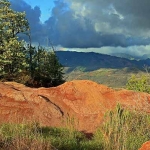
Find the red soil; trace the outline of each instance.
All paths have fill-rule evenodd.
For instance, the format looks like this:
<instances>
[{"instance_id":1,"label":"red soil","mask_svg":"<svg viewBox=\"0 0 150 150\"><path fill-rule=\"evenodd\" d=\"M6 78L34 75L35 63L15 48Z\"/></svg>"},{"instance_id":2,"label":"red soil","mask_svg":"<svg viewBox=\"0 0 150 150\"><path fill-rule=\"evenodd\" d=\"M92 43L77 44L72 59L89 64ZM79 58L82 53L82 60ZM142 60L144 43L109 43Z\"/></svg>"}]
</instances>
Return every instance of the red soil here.
<instances>
[{"instance_id":1,"label":"red soil","mask_svg":"<svg viewBox=\"0 0 150 150\"><path fill-rule=\"evenodd\" d=\"M146 141L148 142L145 142L139 150L150 150L150 141Z\"/></svg>"},{"instance_id":2,"label":"red soil","mask_svg":"<svg viewBox=\"0 0 150 150\"><path fill-rule=\"evenodd\" d=\"M34 121L38 121L41 125L48 126L65 126L68 122L69 117L73 118L72 122L70 121L69 123L73 123L79 130L89 132L93 131L102 123L104 114L109 110L114 108L118 103L122 104L125 107L132 109L138 109L142 111L150 112L150 95L145 93L123 90L116 91L103 85L98 84L94 82L86 80L74 80L76 81L67 82L57 87L51 88L30 88L17 83L12 82L6 83L0 83L0 122L11 122Z\"/></svg>"}]
</instances>

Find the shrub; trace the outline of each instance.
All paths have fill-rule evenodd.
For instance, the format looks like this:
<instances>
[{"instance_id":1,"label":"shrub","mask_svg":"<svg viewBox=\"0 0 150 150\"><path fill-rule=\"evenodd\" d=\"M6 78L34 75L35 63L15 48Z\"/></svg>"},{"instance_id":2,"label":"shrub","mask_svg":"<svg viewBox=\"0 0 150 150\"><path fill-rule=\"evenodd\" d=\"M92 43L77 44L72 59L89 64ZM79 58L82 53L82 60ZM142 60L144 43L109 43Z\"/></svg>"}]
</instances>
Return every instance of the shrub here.
<instances>
[{"instance_id":1,"label":"shrub","mask_svg":"<svg viewBox=\"0 0 150 150\"><path fill-rule=\"evenodd\" d=\"M150 93L150 88L148 84L149 84L149 80L147 76L143 76L139 78L134 75L132 75L132 76L128 81L126 85L126 88L129 90L133 90L137 91Z\"/></svg>"}]
</instances>

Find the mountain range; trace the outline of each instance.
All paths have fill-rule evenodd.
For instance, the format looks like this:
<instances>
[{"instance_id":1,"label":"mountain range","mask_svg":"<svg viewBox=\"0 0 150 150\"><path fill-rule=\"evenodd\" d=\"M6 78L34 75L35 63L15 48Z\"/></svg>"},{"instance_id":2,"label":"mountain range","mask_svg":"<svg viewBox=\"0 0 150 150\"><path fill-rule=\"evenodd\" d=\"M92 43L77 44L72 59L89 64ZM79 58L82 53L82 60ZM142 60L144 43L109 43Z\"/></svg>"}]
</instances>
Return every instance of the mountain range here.
<instances>
[{"instance_id":1,"label":"mountain range","mask_svg":"<svg viewBox=\"0 0 150 150\"><path fill-rule=\"evenodd\" d=\"M56 54L59 59L60 63L64 66L64 77L66 81L79 80L89 80L115 88L125 88L127 83L129 79L133 74L139 77L143 75L147 75L147 71L149 71L150 61L150 59L141 60L133 59L128 59L126 58L97 53L91 52L82 52L60 51L56 51ZM130 55L125 55L121 54L124 56L128 56Z\"/></svg>"},{"instance_id":2,"label":"mountain range","mask_svg":"<svg viewBox=\"0 0 150 150\"><path fill-rule=\"evenodd\" d=\"M123 68L127 67L132 68L134 67L135 68L143 69L144 66L150 66L150 59L138 60L134 59L133 60L121 57L113 56L105 54L96 53L92 52L87 52L63 51L57 51L56 54L59 59L60 63L65 67L69 67L71 72L71 70L73 70L78 67L82 68L83 71L91 71L96 70L102 68L120 69Z\"/></svg>"},{"instance_id":3,"label":"mountain range","mask_svg":"<svg viewBox=\"0 0 150 150\"><path fill-rule=\"evenodd\" d=\"M121 57L122 58L126 58L132 60L144 60L150 58L150 54L145 54L141 56L133 55L128 54L124 53L109 53L109 55L114 56Z\"/></svg>"}]
</instances>

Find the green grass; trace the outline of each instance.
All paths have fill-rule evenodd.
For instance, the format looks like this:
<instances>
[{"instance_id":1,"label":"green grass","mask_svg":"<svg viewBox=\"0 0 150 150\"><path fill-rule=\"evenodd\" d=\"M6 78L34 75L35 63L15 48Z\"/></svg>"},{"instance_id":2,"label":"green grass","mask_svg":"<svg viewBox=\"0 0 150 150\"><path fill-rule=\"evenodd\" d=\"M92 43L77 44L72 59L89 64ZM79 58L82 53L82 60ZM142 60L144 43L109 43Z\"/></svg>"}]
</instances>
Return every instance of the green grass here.
<instances>
[{"instance_id":1,"label":"green grass","mask_svg":"<svg viewBox=\"0 0 150 150\"><path fill-rule=\"evenodd\" d=\"M62 150L115 150L113 149L120 150L136 150L140 148L142 144L150 139L150 114L142 113L137 111L133 111L127 110L118 105L114 110L108 112L105 116L105 120L93 134L93 135L90 139L83 133L75 130L74 123L70 124L67 128L45 127L41 127L38 123L26 124L20 124L4 123L0 125L0 150L21 150L25 149L32 150L57 150L55 149Z\"/></svg>"},{"instance_id":2,"label":"green grass","mask_svg":"<svg viewBox=\"0 0 150 150\"><path fill-rule=\"evenodd\" d=\"M119 105L116 106L115 110L108 112L105 117L105 121L96 134L98 134L98 136L100 131L100 136L101 138L101 132L103 133L105 141L104 144L104 150L115 150L113 149L122 150L136 150L140 148L143 143L149 140L150 140L150 115L145 113L142 113L138 111L132 110L132 111L124 109Z\"/></svg>"}]
</instances>

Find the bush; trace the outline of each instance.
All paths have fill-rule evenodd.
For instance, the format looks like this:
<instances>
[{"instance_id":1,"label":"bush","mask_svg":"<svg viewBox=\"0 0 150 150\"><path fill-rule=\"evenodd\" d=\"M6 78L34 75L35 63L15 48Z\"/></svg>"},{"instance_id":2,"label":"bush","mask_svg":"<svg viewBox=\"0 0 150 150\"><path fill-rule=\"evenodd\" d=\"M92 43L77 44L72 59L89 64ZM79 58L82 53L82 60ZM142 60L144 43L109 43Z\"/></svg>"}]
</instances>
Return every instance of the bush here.
<instances>
[{"instance_id":1,"label":"bush","mask_svg":"<svg viewBox=\"0 0 150 150\"><path fill-rule=\"evenodd\" d=\"M137 91L150 93L150 88L148 84L149 84L149 80L147 76L143 76L139 78L134 75L132 75L132 76L128 81L126 85L126 87L128 90L132 90Z\"/></svg>"}]
</instances>

